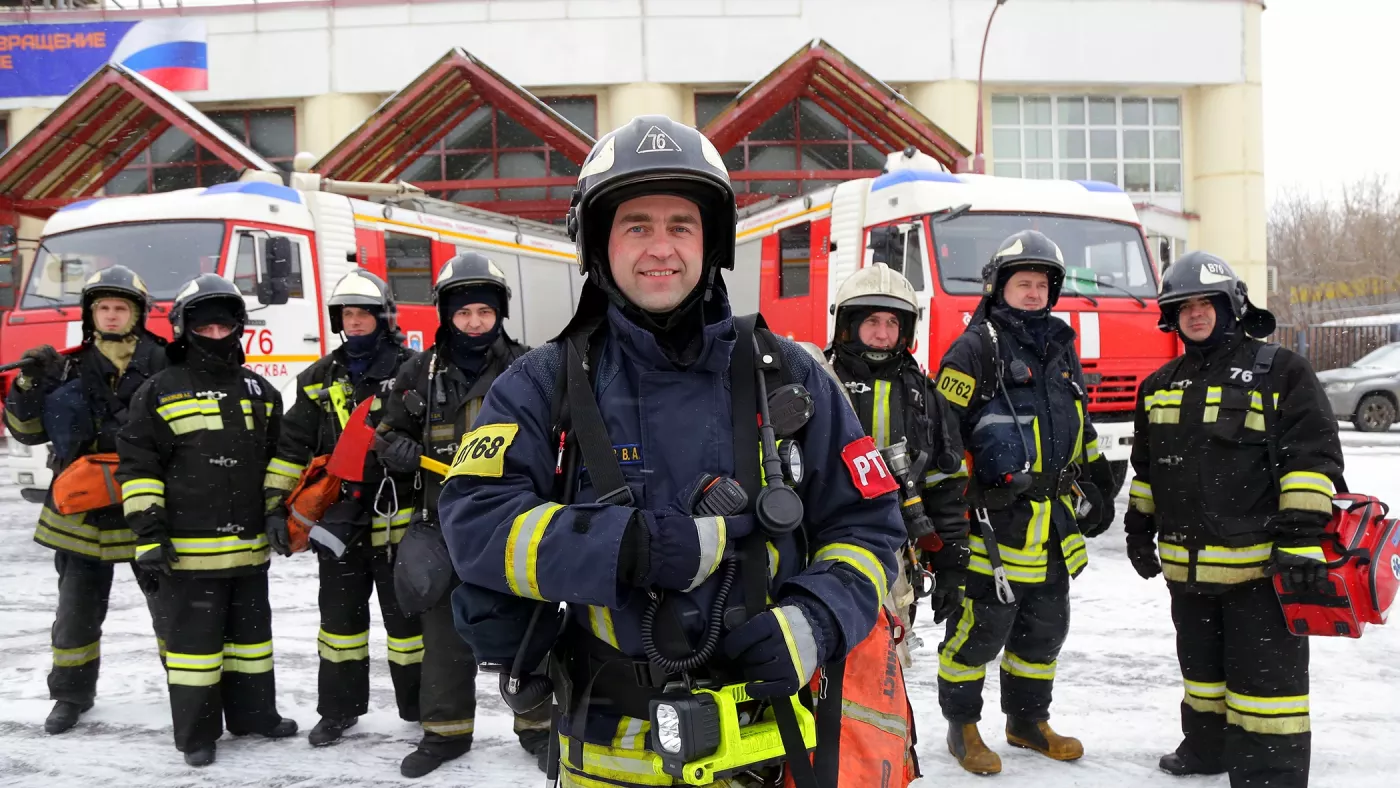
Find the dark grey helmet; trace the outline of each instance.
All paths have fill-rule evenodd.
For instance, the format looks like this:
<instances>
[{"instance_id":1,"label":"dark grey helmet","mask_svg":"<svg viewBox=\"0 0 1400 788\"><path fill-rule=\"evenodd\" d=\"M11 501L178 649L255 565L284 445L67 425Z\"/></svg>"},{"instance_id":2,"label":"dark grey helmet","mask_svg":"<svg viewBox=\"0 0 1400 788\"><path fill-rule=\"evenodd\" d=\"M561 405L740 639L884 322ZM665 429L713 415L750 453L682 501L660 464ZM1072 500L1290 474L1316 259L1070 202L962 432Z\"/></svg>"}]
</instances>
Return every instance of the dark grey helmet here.
<instances>
[{"instance_id":1,"label":"dark grey helmet","mask_svg":"<svg viewBox=\"0 0 1400 788\"><path fill-rule=\"evenodd\" d=\"M1058 301L1066 272L1062 251L1049 237L1035 230L1022 230L1004 239L991 259L982 269L983 297L993 300L1014 272L1023 269L1043 270L1049 277L1049 291L1048 307L1053 308Z\"/></svg>"},{"instance_id":2,"label":"dark grey helmet","mask_svg":"<svg viewBox=\"0 0 1400 788\"><path fill-rule=\"evenodd\" d=\"M169 314L173 335L176 340L182 339L186 333L188 312L194 305L216 299L225 299L239 324L237 328L240 332L247 320L246 308L243 296L236 285L216 274L206 273L198 276L186 283L177 293Z\"/></svg>"},{"instance_id":3,"label":"dark grey helmet","mask_svg":"<svg viewBox=\"0 0 1400 788\"><path fill-rule=\"evenodd\" d=\"M1276 320L1270 312L1254 305L1249 301L1247 285L1222 258L1202 251L1194 251L1182 256L1163 273L1158 300L1160 315L1158 326L1164 332L1176 331L1177 315L1182 305L1193 298L1218 296L1228 304L1233 321L1241 323L1248 334L1255 337L1269 336L1276 327Z\"/></svg>"},{"instance_id":4,"label":"dark grey helmet","mask_svg":"<svg viewBox=\"0 0 1400 788\"><path fill-rule=\"evenodd\" d=\"M81 296L83 337L96 335L96 326L92 314L92 306L99 298L115 296L131 301L136 309L133 331L144 331L145 319L149 309L149 292L143 280L133 270L121 265L114 265L92 275L84 284Z\"/></svg>"},{"instance_id":5,"label":"dark grey helmet","mask_svg":"<svg viewBox=\"0 0 1400 788\"><path fill-rule=\"evenodd\" d=\"M438 306L440 313L446 303L446 294L453 289L475 285L487 285L497 287L501 292L501 307L499 315L501 319L509 317L509 303L512 293L503 271L489 258L479 252L466 252L453 257L443 264L433 288L433 303ZM450 316L440 315L440 320L447 321Z\"/></svg>"}]
</instances>

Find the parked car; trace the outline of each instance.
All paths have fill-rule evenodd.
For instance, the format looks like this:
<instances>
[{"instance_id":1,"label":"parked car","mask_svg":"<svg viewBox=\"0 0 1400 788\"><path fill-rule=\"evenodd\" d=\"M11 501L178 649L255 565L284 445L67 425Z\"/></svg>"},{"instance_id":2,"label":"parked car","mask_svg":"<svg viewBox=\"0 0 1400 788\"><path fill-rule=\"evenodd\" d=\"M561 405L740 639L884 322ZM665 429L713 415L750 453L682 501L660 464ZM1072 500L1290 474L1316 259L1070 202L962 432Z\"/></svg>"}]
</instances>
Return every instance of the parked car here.
<instances>
[{"instance_id":1,"label":"parked car","mask_svg":"<svg viewBox=\"0 0 1400 788\"><path fill-rule=\"evenodd\" d=\"M1393 342L1374 350L1347 367L1322 371L1318 374L1334 413L1339 420L1350 420L1360 432L1382 432L1390 429L1400 411L1400 342Z\"/></svg>"}]
</instances>

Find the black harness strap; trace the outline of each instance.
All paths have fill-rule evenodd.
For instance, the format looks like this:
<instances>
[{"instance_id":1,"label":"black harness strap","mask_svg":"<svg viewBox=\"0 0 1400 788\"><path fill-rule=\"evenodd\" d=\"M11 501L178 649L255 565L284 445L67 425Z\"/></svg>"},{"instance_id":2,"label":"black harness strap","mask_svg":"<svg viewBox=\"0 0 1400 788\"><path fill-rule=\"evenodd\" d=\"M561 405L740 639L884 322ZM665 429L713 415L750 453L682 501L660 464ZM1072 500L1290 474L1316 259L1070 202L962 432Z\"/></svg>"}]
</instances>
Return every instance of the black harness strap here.
<instances>
[{"instance_id":1,"label":"black harness strap","mask_svg":"<svg viewBox=\"0 0 1400 788\"><path fill-rule=\"evenodd\" d=\"M587 341L585 337L573 336L565 343L567 356L567 402L572 415L571 427L594 487L598 494L596 503L629 506L633 504L631 491L626 483L612 446L590 382L590 377L584 362L584 352L579 346Z\"/></svg>"}]
</instances>

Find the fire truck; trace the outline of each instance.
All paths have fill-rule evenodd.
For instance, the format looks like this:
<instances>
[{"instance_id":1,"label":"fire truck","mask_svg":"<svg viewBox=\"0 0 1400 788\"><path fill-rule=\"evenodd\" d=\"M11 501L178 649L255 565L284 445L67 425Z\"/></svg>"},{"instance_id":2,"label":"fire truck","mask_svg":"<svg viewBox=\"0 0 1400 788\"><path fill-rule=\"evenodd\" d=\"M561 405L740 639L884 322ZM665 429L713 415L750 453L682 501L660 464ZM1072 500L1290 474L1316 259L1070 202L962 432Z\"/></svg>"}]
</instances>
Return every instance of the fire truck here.
<instances>
[{"instance_id":1,"label":"fire truck","mask_svg":"<svg viewBox=\"0 0 1400 788\"><path fill-rule=\"evenodd\" d=\"M275 174L248 171L239 182L151 195L102 198L73 203L47 220L30 271L0 329L0 363L14 362L26 349L47 343L62 350L81 342L80 292L93 272L123 263L144 278L153 299L147 328L170 338L169 307L178 287L199 273L217 273L235 282L244 295L250 317L243 336L247 365L280 388L286 407L294 400L295 375L339 344L339 336L331 332L324 300L339 279L358 265L386 280L397 300L400 326L410 347L421 350L431 344L437 321L431 290L440 265L460 251L475 250L488 254L504 272L512 291L507 330L519 341L535 346L563 329L577 301L583 278L576 272L574 247L561 228L430 199L409 185L336 182L305 171L290 174L287 185ZM28 447L9 440L8 482L18 485L26 498L41 500L50 480L46 447Z\"/></svg>"},{"instance_id":2,"label":"fire truck","mask_svg":"<svg viewBox=\"0 0 1400 788\"><path fill-rule=\"evenodd\" d=\"M1113 464L1117 486L1121 487L1131 449L1133 414L1139 381L1177 354L1177 340L1157 330L1157 276L1141 225L1129 197L1115 185L1091 181L1033 180L950 173L930 157L908 150L893 154L879 177L853 180L772 206L758 205L739 221L735 275L728 280L736 314L761 309L771 328L796 340L828 346L834 327L834 295L840 283L861 267L882 261L906 275L920 296L921 316L913 353L925 370L936 367L944 351L964 330L982 295L981 271L1004 238L1023 229L1041 230L1061 247L1068 271L1055 314L1074 328L1088 388L1089 408L1102 451Z\"/></svg>"}]
</instances>

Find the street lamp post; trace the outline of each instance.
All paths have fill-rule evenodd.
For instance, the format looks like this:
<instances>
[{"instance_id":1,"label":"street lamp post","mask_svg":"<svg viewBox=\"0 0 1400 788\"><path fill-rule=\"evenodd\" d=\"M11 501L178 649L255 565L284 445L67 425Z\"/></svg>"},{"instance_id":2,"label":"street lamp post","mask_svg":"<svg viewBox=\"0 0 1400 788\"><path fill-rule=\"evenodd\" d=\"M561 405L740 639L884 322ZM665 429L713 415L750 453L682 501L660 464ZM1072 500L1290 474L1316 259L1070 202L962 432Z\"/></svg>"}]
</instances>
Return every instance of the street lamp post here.
<instances>
[{"instance_id":1,"label":"street lamp post","mask_svg":"<svg viewBox=\"0 0 1400 788\"><path fill-rule=\"evenodd\" d=\"M983 66L991 26L998 10L1008 0L997 0L988 18L979 58L975 143L975 153L973 161L973 172L977 174L985 174L985 166L983 138Z\"/></svg>"}]
</instances>

